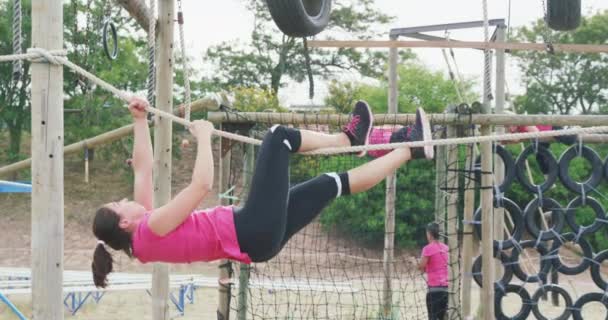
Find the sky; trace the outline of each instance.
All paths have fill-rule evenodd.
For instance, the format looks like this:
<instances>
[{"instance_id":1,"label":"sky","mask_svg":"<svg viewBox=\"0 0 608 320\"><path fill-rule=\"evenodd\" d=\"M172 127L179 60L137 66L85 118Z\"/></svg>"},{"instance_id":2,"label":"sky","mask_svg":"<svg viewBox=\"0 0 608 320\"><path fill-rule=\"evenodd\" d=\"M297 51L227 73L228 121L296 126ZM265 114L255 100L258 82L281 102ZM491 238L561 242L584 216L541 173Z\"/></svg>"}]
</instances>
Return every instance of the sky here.
<instances>
[{"instance_id":1,"label":"sky","mask_svg":"<svg viewBox=\"0 0 608 320\"><path fill-rule=\"evenodd\" d=\"M246 0L226 0L216 1L182 0L185 19L185 35L188 54L195 58L196 64L203 64L202 57L207 48L225 41L248 41L253 28L253 16L245 7ZM380 11L395 16L395 20L388 27L397 28L470 21L483 19L482 0L376 0L377 7ZM511 0L511 27L518 27L527 25L543 16L542 0ZM308 85L291 83L281 91L281 101L284 105L321 103L326 92L325 86L317 80L317 97L311 102L308 98ZM483 54L477 50L456 49L455 54L461 74L467 78L479 79L480 84L483 71ZM440 49L415 49L414 51L425 65L434 70L447 73L447 68ZM521 85L518 68L514 59L507 59L507 77L508 87L511 94L521 94L524 89ZM509 18L509 0L488 0L489 19ZM459 40L483 41L483 28L450 32L450 38ZM608 10L608 0L583 0L583 15L589 15L600 10ZM345 81L357 79L348 75L342 77ZM443 36L444 32L434 33L434 35ZM481 90L480 86L476 86L476 90Z\"/></svg>"}]
</instances>

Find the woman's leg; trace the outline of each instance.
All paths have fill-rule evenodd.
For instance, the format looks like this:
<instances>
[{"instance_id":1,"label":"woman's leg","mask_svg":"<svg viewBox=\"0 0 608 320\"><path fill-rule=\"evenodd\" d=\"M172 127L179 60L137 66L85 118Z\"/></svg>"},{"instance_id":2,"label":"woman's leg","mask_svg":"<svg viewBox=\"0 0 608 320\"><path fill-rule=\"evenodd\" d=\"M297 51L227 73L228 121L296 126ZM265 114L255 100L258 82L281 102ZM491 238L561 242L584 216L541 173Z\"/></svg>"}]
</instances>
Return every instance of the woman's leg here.
<instances>
[{"instance_id":1,"label":"woman's leg","mask_svg":"<svg viewBox=\"0 0 608 320\"><path fill-rule=\"evenodd\" d=\"M430 320L435 320L433 306L433 299L432 294L431 292L427 292L426 297L426 302L428 318Z\"/></svg>"},{"instance_id":2,"label":"woman's leg","mask_svg":"<svg viewBox=\"0 0 608 320\"><path fill-rule=\"evenodd\" d=\"M242 251L248 254L254 262L264 261L269 256L273 256L279 251L285 233L287 214L289 180L288 165L290 152L303 152L319 148L346 146L366 143L371 119L366 116L370 114L368 104L358 103L354 110L352 119L357 120L347 126L344 133L335 135L329 135L303 130L290 129L282 126L274 126L264 139L256 163L256 168L252 181L248 198L243 208L235 209L235 226L240 247Z\"/></svg>"}]
</instances>

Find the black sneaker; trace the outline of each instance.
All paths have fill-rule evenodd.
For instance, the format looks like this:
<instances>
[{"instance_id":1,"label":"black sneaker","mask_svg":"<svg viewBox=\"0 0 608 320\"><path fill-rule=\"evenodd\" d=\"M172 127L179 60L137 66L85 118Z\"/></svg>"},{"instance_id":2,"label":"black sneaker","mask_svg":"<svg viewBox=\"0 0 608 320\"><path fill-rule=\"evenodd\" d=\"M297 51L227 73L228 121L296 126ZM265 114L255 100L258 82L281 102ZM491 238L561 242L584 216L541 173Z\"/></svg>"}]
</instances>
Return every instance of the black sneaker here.
<instances>
[{"instance_id":1,"label":"black sneaker","mask_svg":"<svg viewBox=\"0 0 608 320\"><path fill-rule=\"evenodd\" d=\"M431 127L423 109L418 108L416 114L416 121L414 125L401 128L401 129L393 134L390 141L392 143L397 143L419 141L432 141ZM415 148L411 148L412 156L413 159L420 159L424 158L429 159L434 159L434 146L424 146L426 147Z\"/></svg>"},{"instance_id":2,"label":"black sneaker","mask_svg":"<svg viewBox=\"0 0 608 320\"><path fill-rule=\"evenodd\" d=\"M369 105L363 101L358 101L355 106L351 114L350 122L344 126L342 131L347 135L351 143L351 146L359 146L368 144L370 132L373 126L373 116ZM367 151L362 151L357 155L360 157L366 155Z\"/></svg>"}]
</instances>

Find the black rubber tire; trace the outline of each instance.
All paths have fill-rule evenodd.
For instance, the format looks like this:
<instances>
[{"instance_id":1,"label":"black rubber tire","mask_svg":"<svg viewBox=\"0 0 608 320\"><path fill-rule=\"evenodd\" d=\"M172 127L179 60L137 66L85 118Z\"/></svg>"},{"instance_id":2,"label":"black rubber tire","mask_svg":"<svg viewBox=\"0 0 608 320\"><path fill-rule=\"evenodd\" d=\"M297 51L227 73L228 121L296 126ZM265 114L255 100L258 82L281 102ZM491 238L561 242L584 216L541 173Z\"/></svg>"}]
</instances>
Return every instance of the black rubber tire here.
<instances>
[{"instance_id":1,"label":"black rubber tire","mask_svg":"<svg viewBox=\"0 0 608 320\"><path fill-rule=\"evenodd\" d=\"M528 292L524 287L514 284L510 284L505 287L504 291L502 290L497 290L495 294L495 315L496 319L501 320L523 320L527 319L532 309L531 298ZM522 306L518 313L512 317L508 317L503 313L502 306L502 300L508 293L515 293L521 298L522 302Z\"/></svg>"},{"instance_id":2,"label":"black rubber tire","mask_svg":"<svg viewBox=\"0 0 608 320\"><path fill-rule=\"evenodd\" d=\"M603 177L603 169L604 169L602 161L597 153L592 149L583 145L581 154L591 165L591 175L585 182L575 182L570 176L568 171L571 161L579 155L579 146L572 146L561 155L559 162L559 174L562 184L568 189L578 194L582 194L582 189L584 189L585 195L589 193L600 184Z\"/></svg>"},{"instance_id":3,"label":"black rubber tire","mask_svg":"<svg viewBox=\"0 0 608 320\"><path fill-rule=\"evenodd\" d=\"M562 263L561 259L557 258L552 260L554 269L561 273L565 275L577 275L586 271L590 264L593 257L593 250L589 242L585 239L581 237L575 242L576 238L576 234L572 233L569 233L562 235L563 243L555 239L549 255L558 255L560 247L565 243L570 242L574 242L578 244L581 248L583 252L584 257L579 265L572 267L567 266Z\"/></svg>"},{"instance_id":4,"label":"black rubber tire","mask_svg":"<svg viewBox=\"0 0 608 320\"><path fill-rule=\"evenodd\" d=\"M608 178L608 157L607 157L605 162L604 169L604 175L607 180Z\"/></svg>"},{"instance_id":5,"label":"black rubber tire","mask_svg":"<svg viewBox=\"0 0 608 320\"><path fill-rule=\"evenodd\" d=\"M280 30L285 34L291 37L308 37L316 35L325 29L329 22L330 18L332 0L266 0L270 12L273 19Z\"/></svg>"},{"instance_id":6,"label":"black rubber tire","mask_svg":"<svg viewBox=\"0 0 608 320\"><path fill-rule=\"evenodd\" d=\"M540 263L540 268L538 273L534 275L529 275L524 272L521 267L521 263L513 264L512 267L513 274L522 281L530 283L545 283L547 277L552 265L552 259L544 260L541 258ZM521 253L519 249L534 248L537 241L531 240L521 242L519 247L514 248L511 255L510 260L514 262L517 261L519 262L519 257ZM535 249L540 253L541 257L547 256L547 250L545 246L540 242Z\"/></svg>"},{"instance_id":7,"label":"black rubber tire","mask_svg":"<svg viewBox=\"0 0 608 320\"><path fill-rule=\"evenodd\" d=\"M601 273L601 265L603 261L608 259L608 250L604 250L596 255L593 259L595 261L591 265L591 276L596 285L603 291L608 291L608 282L602 278Z\"/></svg>"},{"instance_id":8,"label":"black rubber tire","mask_svg":"<svg viewBox=\"0 0 608 320\"><path fill-rule=\"evenodd\" d=\"M525 207L524 212L525 225L529 233L536 239L541 236L541 241L549 241L558 237L562 230L565 224L565 214L564 210L558 202L551 198L542 198L542 204L540 198L535 198ZM540 228L535 221L535 217L539 214L538 210L539 206L544 209L551 209L545 211L551 211L551 218L554 226L548 230L540 230Z\"/></svg>"},{"instance_id":9,"label":"black rubber tire","mask_svg":"<svg viewBox=\"0 0 608 320\"><path fill-rule=\"evenodd\" d=\"M537 195L539 186L542 193L550 189L558 178L558 165L557 161L549 149L539 146L538 148L533 144L527 147L518 157L515 166L516 176L523 187L529 192ZM526 161L529 156L536 153L542 154L548 161L547 165L549 171L546 180L540 185L533 184L528 178L526 165Z\"/></svg>"},{"instance_id":10,"label":"black rubber tire","mask_svg":"<svg viewBox=\"0 0 608 320\"><path fill-rule=\"evenodd\" d=\"M592 302L599 302L603 304L608 310L608 295L600 293L587 293L582 296L577 300L572 309L572 315L574 320L584 320L582 316L582 312L581 311L585 304Z\"/></svg>"},{"instance_id":11,"label":"black rubber tire","mask_svg":"<svg viewBox=\"0 0 608 320\"><path fill-rule=\"evenodd\" d=\"M110 20L106 20L104 23L102 39L103 39L103 43L104 51L109 60L114 60L118 57L118 40L116 26ZM108 45L108 33L110 33L113 43L112 49L111 51Z\"/></svg>"},{"instance_id":12,"label":"black rubber tire","mask_svg":"<svg viewBox=\"0 0 608 320\"><path fill-rule=\"evenodd\" d=\"M566 221L575 234L580 234L579 237L589 234L592 234L598 231L603 227L604 223L605 222L601 221L606 219L606 212L601 203L592 197L586 196L588 197L584 198L586 206L590 206L594 211L596 216L596 220L591 225L587 226L581 226L576 223L576 208L583 206L583 197L579 196L570 202L566 210Z\"/></svg>"},{"instance_id":13,"label":"black rubber tire","mask_svg":"<svg viewBox=\"0 0 608 320\"><path fill-rule=\"evenodd\" d=\"M525 227L524 216L520 207L513 201L507 198L502 198L502 206L498 203L498 199L495 196L494 201L494 208L498 208L503 207L510 214L514 224L514 231L509 239L501 240L494 240L494 250L504 250L512 248L514 244L519 242L523 235ZM474 228L475 232L480 240L482 236L481 229L481 207L476 210L474 217L475 223Z\"/></svg>"},{"instance_id":14,"label":"black rubber tire","mask_svg":"<svg viewBox=\"0 0 608 320\"><path fill-rule=\"evenodd\" d=\"M507 149L500 145L493 145L494 153L500 157L504 164L504 178L502 182L498 187L499 191L504 193L509 189L515 178L515 162L512 155ZM475 171L475 176L477 181L481 181L481 158L479 155L476 160L474 171Z\"/></svg>"},{"instance_id":15,"label":"black rubber tire","mask_svg":"<svg viewBox=\"0 0 608 320\"><path fill-rule=\"evenodd\" d=\"M559 286L548 284L550 285L545 285L539 288L532 297L532 311L536 319L543 320L567 320L571 316L573 303L572 299L566 290ZM565 308L563 313L558 317L549 319L543 316L540 311L539 306L540 298L547 292L552 292L556 293L560 295L564 298L565 304Z\"/></svg>"},{"instance_id":16,"label":"black rubber tire","mask_svg":"<svg viewBox=\"0 0 608 320\"><path fill-rule=\"evenodd\" d=\"M547 5L547 23L552 30L563 31L574 30L580 25L582 12L581 9L581 0L548 0Z\"/></svg>"},{"instance_id":17,"label":"black rubber tire","mask_svg":"<svg viewBox=\"0 0 608 320\"><path fill-rule=\"evenodd\" d=\"M479 287L481 288L483 287L482 268L482 257L480 254L475 260L472 267L473 278ZM495 282L495 287L506 287L511 280L513 276L513 272L510 266L504 266L504 272L503 277L499 280ZM500 260L503 264L511 261L511 259L505 252L501 251L494 250L495 258L498 256Z\"/></svg>"}]
</instances>

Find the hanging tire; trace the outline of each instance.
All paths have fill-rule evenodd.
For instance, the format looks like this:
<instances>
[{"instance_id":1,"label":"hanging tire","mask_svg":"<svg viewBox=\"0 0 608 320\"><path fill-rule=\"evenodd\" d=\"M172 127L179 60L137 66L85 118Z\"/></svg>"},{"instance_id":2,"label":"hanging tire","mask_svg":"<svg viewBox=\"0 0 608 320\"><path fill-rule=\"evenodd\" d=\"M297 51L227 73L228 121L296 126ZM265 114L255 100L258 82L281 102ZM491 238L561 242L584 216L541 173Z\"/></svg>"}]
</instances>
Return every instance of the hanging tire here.
<instances>
[{"instance_id":1,"label":"hanging tire","mask_svg":"<svg viewBox=\"0 0 608 320\"><path fill-rule=\"evenodd\" d=\"M515 166L516 176L523 187L529 192L534 194L538 194L540 188L540 192L544 192L550 189L558 178L558 164L556 159L548 148L540 147L537 148L533 143L525 149L518 157ZM529 180L527 173L527 166L526 168L527 159L530 155L539 153L547 160L546 164L548 171L546 179L542 184L538 185Z\"/></svg>"},{"instance_id":2,"label":"hanging tire","mask_svg":"<svg viewBox=\"0 0 608 320\"><path fill-rule=\"evenodd\" d=\"M495 288L503 288L507 286L511 280L513 275L512 269L508 265L504 265L510 263L511 259L505 252L501 251L494 250L494 258L499 257L499 260L503 263L504 269L503 277L499 280L495 282ZM483 287L482 268L482 254L475 259L472 268L473 279L481 289Z\"/></svg>"},{"instance_id":3,"label":"hanging tire","mask_svg":"<svg viewBox=\"0 0 608 320\"><path fill-rule=\"evenodd\" d=\"M331 0L266 0L271 15L276 24L283 33L291 37L307 37L316 35L325 29L329 22L331 10Z\"/></svg>"},{"instance_id":4,"label":"hanging tire","mask_svg":"<svg viewBox=\"0 0 608 320\"><path fill-rule=\"evenodd\" d=\"M591 265L591 275L593 280L598 287L603 291L608 291L608 282L602 278L601 271L601 265L603 261L608 259L608 250L604 250L598 254L593 258L593 262Z\"/></svg>"},{"instance_id":5,"label":"hanging tire","mask_svg":"<svg viewBox=\"0 0 608 320\"><path fill-rule=\"evenodd\" d=\"M494 240L494 249L499 251L509 249L521 240L525 227L524 216L522 211L516 203L507 198L502 198L502 203L501 204L495 196L494 201L494 208L504 208L510 215L514 225L514 229L510 238L503 240ZM481 207L476 210L474 216L475 224L474 231L480 240L482 236L481 228L481 222L482 218L481 213Z\"/></svg>"},{"instance_id":6,"label":"hanging tire","mask_svg":"<svg viewBox=\"0 0 608 320\"><path fill-rule=\"evenodd\" d=\"M571 161L579 155L579 146L572 146L561 155L559 162L559 175L562 183L565 187L574 192L580 194L584 193L587 194L595 189L601 181L603 177L603 164L598 154L592 149L586 146L582 146L581 156L591 164L591 175L585 182L576 182L569 174L569 169Z\"/></svg>"},{"instance_id":7,"label":"hanging tire","mask_svg":"<svg viewBox=\"0 0 608 320\"><path fill-rule=\"evenodd\" d=\"M582 309L585 304L592 302L597 302L602 303L608 310L608 295L600 293L587 293L580 297L574 305L572 309L572 315L574 320L584 320L582 316Z\"/></svg>"},{"instance_id":8,"label":"hanging tire","mask_svg":"<svg viewBox=\"0 0 608 320\"><path fill-rule=\"evenodd\" d=\"M109 60L115 60L118 55L118 42L117 31L116 27L112 21L106 20L103 27L102 41L103 41L104 52ZM112 48L110 48L109 43L109 38L110 36L113 43Z\"/></svg>"},{"instance_id":9,"label":"hanging tire","mask_svg":"<svg viewBox=\"0 0 608 320\"><path fill-rule=\"evenodd\" d=\"M581 0L548 0L547 7L547 22L550 28L559 31L575 30L581 24Z\"/></svg>"},{"instance_id":10,"label":"hanging tire","mask_svg":"<svg viewBox=\"0 0 608 320\"><path fill-rule=\"evenodd\" d=\"M525 225L530 234L532 234L535 239L541 237L540 241L549 241L558 238L565 224L565 214L563 209L557 201L551 198L535 198L528 204L524 210ZM538 209L539 207L547 211L551 211L551 219L554 226L547 230L541 230L535 219L538 213Z\"/></svg>"},{"instance_id":11,"label":"hanging tire","mask_svg":"<svg viewBox=\"0 0 608 320\"><path fill-rule=\"evenodd\" d=\"M525 282L534 283L545 283L552 264L552 260L551 257L547 258L547 249L543 244L533 240L530 240L521 242L519 247L514 248L510 259L513 263L512 270L514 275L521 280ZM539 253L541 257L540 260L540 267L538 273L533 275L527 274L522 270L521 263L519 260L521 251L528 248L535 248Z\"/></svg>"},{"instance_id":12,"label":"hanging tire","mask_svg":"<svg viewBox=\"0 0 608 320\"><path fill-rule=\"evenodd\" d=\"M493 145L494 153L501 158L505 168L504 173L504 178L502 183L498 187L499 191L504 193L509 189L515 177L515 163L512 155L507 149L500 145ZM481 181L481 157L478 155L475 165L474 169L475 173L475 177L477 181Z\"/></svg>"},{"instance_id":13,"label":"hanging tire","mask_svg":"<svg viewBox=\"0 0 608 320\"><path fill-rule=\"evenodd\" d=\"M588 241L581 237L577 239L577 235L573 233L569 233L562 235L562 242L555 240L551 249L548 255L555 256L559 256L559 248L565 243L569 242L573 242L579 245L583 252L583 258L580 264L576 266L570 267L562 263L561 259L558 257L552 260L554 269L561 273L565 275L577 275L586 271L590 264L593 259L593 251L591 246Z\"/></svg>"},{"instance_id":14,"label":"hanging tire","mask_svg":"<svg viewBox=\"0 0 608 320\"><path fill-rule=\"evenodd\" d=\"M556 285L544 285L538 289L532 298L532 311L536 319L543 320L551 320L548 318L544 317L540 311L539 306L540 298L548 292L552 292L560 295L563 297L565 304L565 308L563 313L560 316L550 319L555 320L566 320L570 317L573 303L571 298L567 291L561 287Z\"/></svg>"},{"instance_id":15,"label":"hanging tire","mask_svg":"<svg viewBox=\"0 0 608 320\"><path fill-rule=\"evenodd\" d=\"M524 287L514 284L510 284L505 287L504 291L502 290L496 292L495 299L495 313L496 319L501 320L523 320L527 319L532 309L531 298L528 292ZM514 293L519 296L522 302L522 306L516 315L512 316L506 316L502 309L502 299L510 293Z\"/></svg>"},{"instance_id":16,"label":"hanging tire","mask_svg":"<svg viewBox=\"0 0 608 320\"><path fill-rule=\"evenodd\" d=\"M575 234L582 236L589 234L593 234L601 229L605 222L606 217L606 213L603 207L600 202L593 198L588 196L584 198L581 195L570 202L566 210L566 221ZM586 226L581 226L576 223L576 208L583 206L583 202L594 210L596 218L594 222L590 225Z\"/></svg>"}]
</instances>

